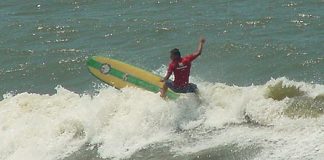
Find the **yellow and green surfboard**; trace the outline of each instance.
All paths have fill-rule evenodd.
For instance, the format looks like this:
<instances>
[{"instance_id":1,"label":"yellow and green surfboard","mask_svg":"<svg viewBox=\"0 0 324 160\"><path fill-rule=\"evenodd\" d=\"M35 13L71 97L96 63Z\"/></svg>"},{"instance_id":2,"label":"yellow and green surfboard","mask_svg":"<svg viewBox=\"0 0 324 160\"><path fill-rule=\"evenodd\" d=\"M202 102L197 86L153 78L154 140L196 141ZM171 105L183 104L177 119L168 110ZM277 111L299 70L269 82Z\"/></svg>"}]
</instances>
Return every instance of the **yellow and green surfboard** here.
<instances>
[{"instance_id":1,"label":"yellow and green surfboard","mask_svg":"<svg viewBox=\"0 0 324 160\"><path fill-rule=\"evenodd\" d=\"M116 88L120 89L126 87L136 87L144 89L155 93L159 92L163 85L163 82L160 83L161 77L152 73L131 65L114 59L98 56L94 56L87 60L87 66L90 72L96 77L102 81ZM179 94L174 92L169 89L166 94L169 99L175 99L179 97Z\"/></svg>"}]
</instances>

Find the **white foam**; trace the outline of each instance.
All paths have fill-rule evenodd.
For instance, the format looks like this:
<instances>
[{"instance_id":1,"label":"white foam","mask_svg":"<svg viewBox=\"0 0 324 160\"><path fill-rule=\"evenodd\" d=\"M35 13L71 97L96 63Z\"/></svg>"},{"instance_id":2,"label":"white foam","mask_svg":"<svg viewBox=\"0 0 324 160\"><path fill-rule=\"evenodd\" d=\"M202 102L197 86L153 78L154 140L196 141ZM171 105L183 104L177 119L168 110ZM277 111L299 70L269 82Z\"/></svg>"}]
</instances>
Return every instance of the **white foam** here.
<instances>
[{"instance_id":1,"label":"white foam","mask_svg":"<svg viewBox=\"0 0 324 160\"><path fill-rule=\"evenodd\" d=\"M180 126L182 122L189 122L187 112L193 113L195 110L189 110L184 100L179 99L179 104L172 101L164 101L156 94L138 89L130 88L119 91L112 88L104 88L99 90L99 94L92 97L87 95L79 95L58 86L56 95L43 95L28 93L22 93L15 96L7 96L4 100L0 102L0 129L1 127L0 138L1 144L0 149L1 155L0 159L34 159L55 159L66 156L70 153L74 152L87 142L93 144L101 144L98 151L103 158L110 157L127 157L137 150L151 143L161 141L167 138L167 135L172 132Z\"/></svg>"},{"instance_id":2,"label":"white foam","mask_svg":"<svg viewBox=\"0 0 324 160\"><path fill-rule=\"evenodd\" d=\"M220 130L210 135L206 133L203 137L199 137L195 143L189 142L185 145L174 147L174 151L184 154L193 153L210 148L232 144L237 144L243 148L249 146L258 146L262 148L261 152L254 159L321 159L324 154L323 142L324 138L324 118L322 114L319 118L308 118L292 119L284 115L283 110L289 106L290 99L286 98L280 101L274 100L266 96L268 86L282 82L285 85L295 86L305 92L307 96L313 98L324 93L323 90L324 86L291 81L285 78L278 79L269 81L267 84L259 86L242 87L232 86L217 83L215 84L205 84L200 88L206 107L206 112L204 116L206 116L205 127L219 128ZM228 126L228 124L239 124L244 122L244 113L248 115L258 126L252 127L242 125Z\"/></svg>"},{"instance_id":3,"label":"white foam","mask_svg":"<svg viewBox=\"0 0 324 160\"><path fill-rule=\"evenodd\" d=\"M16 95L5 95L0 104L0 160L18 160L22 159L31 160L51 160L63 158L78 150L87 143L99 145L98 153L101 157L119 159L128 157L140 149L152 143L168 141L180 142L171 148L177 152L183 154L199 151L205 149L233 143L241 146L250 145L258 145L262 147L262 152L254 159L285 159L290 156L294 159L317 159L323 155L324 151L323 139L324 135L324 117L292 119L284 115L283 110L288 106L289 98L278 101L268 98L265 94L269 85L278 83L282 81L286 84L297 86L303 90L310 98L323 94L323 85L314 85L301 82L295 82L282 78L275 80L271 80L266 85L243 87L233 86L217 83L197 82L200 92L200 98L190 95L186 95L175 101L164 101L157 94L133 88L127 88L120 91L110 87L98 86L98 94L93 96L76 94L61 87L56 87L57 93L53 95L43 95L31 93L23 93ZM179 129L182 133L197 131L196 140L187 142L185 136L177 133ZM245 114L260 126L252 127L243 124L246 122ZM207 131L205 135L198 133Z\"/></svg>"}]
</instances>

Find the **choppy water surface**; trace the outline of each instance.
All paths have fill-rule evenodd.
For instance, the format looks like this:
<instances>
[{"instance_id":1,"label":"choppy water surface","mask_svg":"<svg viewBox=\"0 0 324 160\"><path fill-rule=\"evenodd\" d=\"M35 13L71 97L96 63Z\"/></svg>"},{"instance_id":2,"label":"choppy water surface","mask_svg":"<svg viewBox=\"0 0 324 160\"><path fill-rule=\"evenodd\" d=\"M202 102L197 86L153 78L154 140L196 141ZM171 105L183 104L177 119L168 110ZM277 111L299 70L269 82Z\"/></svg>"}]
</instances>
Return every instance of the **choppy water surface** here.
<instances>
[{"instance_id":1,"label":"choppy water surface","mask_svg":"<svg viewBox=\"0 0 324 160\"><path fill-rule=\"evenodd\" d=\"M324 47L324 2L320 0L278 1L179 1L85 0L75 1L0 1L0 56L0 92L2 96L0 103L0 160L18 160L22 159L43 160L122 159L253 159L321 159L324 155L324 118L323 114L324 104ZM115 58L164 76L170 48L179 48L183 55L193 52L197 48L199 36L206 36L207 42L202 55L193 64L191 81L197 84L201 93L199 99L192 95L186 95L175 101L163 101L158 95L138 89L128 88L120 91L105 85L88 73L85 63L90 56L97 55Z\"/></svg>"}]
</instances>

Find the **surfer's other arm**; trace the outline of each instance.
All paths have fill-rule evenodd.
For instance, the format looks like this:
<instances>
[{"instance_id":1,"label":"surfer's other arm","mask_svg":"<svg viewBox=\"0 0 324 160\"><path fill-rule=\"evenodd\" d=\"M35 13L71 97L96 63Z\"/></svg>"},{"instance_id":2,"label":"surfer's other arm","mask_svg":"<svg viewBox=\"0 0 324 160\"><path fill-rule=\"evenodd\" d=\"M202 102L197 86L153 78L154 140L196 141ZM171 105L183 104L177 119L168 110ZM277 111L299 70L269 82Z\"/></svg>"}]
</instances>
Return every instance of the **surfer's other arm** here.
<instances>
[{"instance_id":1,"label":"surfer's other arm","mask_svg":"<svg viewBox=\"0 0 324 160\"><path fill-rule=\"evenodd\" d=\"M172 72L167 72L166 76L162 79L161 78L161 82L164 82L168 80L172 74Z\"/></svg>"}]
</instances>

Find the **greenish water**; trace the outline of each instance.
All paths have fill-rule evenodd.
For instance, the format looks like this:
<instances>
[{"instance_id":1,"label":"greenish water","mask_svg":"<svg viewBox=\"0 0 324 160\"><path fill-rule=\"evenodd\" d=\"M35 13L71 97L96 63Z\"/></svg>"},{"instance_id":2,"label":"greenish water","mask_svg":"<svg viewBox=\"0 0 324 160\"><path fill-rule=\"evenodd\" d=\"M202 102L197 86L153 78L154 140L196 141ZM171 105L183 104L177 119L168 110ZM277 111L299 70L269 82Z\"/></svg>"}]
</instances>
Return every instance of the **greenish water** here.
<instances>
[{"instance_id":1,"label":"greenish water","mask_svg":"<svg viewBox=\"0 0 324 160\"><path fill-rule=\"evenodd\" d=\"M159 159L179 157L189 159L202 154L207 159L241 159L300 159L322 159L324 146L320 142L324 136L322 132L324 83L324 4L322 0L271 1L261 0L207 0L203 1L185 0L158 1L140 0L43 0L39 1L3 0L0 4L0 96L0 144L0 159L78 159L76 155L84 155L94 159L135 159L141 156ZM202 102L198 104L189 98L173 102L164 102L156 95L131 88L121 92L104 85L90 74L86 67L87 58L97 55L111 57L163 75L169 60L169 51L174 48L179 48L183 56L193 52L198 45L198 39L203 36L207 41L202 54L193 64L191 81L197 84L200 89ZM244 119L245 115L261 126L254 126ZM89 144L90 152L84 149L85 144ZM293 133L292 137L285 137L289 133Z\"/></svg>"},{"instance_id":2,"label":"greenish water","mask_svg":"<svg viewBox=\"0 0 324 160\"><path fill-rule=\"evenodd\" d=\"M100 55L113 57L149 70L155 70L168 63L168 51L176 46L184 54L190 53L195 50L200 36L206 36L207 43L202 56L193 67L193 75L209 82L220 82L239 85L263 84L271 78L284 77L295 80L323 84L323 44L324 40L323 11L323 1L312 1L283 1L279 2L261 1L206 1L202 2L188 1L143 1L139 2L133 1L40 1L36 2L6 1L1 1L1 27L2 35L0 40L1 48L1 81L5 83L1 87L1 93L15 91L22 92L26 90L34 91L49 91L59 84L74 90L80 91L90 88L85 88L91 80L84 66L87 57L94 55Z\"/></svg>"}]
</instances>

